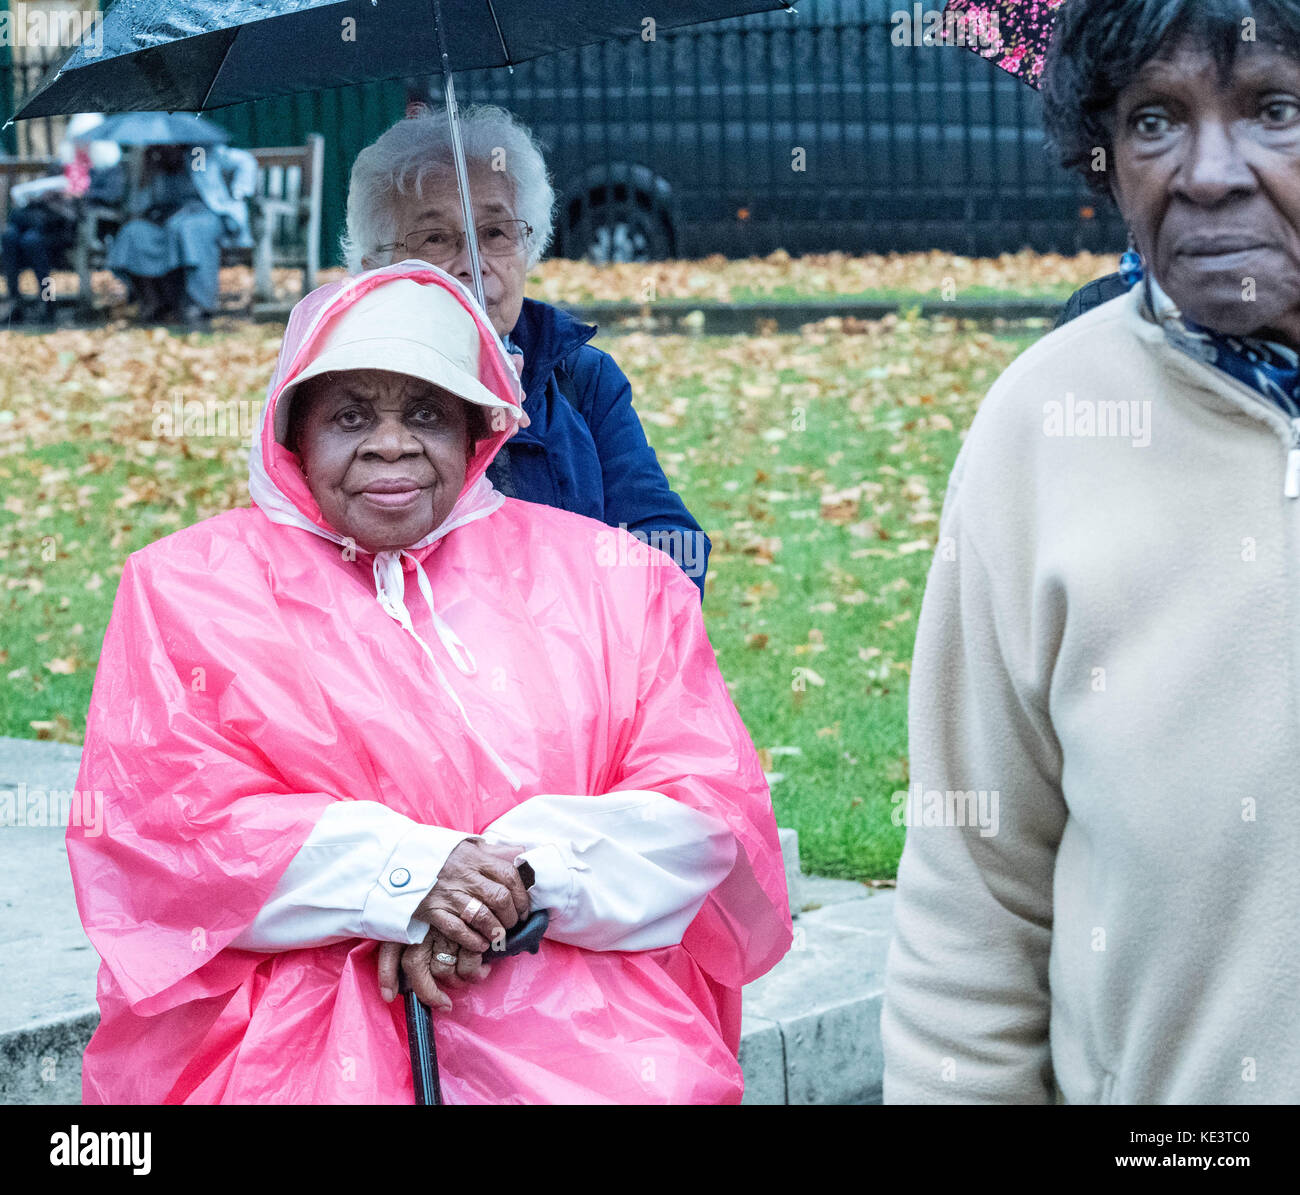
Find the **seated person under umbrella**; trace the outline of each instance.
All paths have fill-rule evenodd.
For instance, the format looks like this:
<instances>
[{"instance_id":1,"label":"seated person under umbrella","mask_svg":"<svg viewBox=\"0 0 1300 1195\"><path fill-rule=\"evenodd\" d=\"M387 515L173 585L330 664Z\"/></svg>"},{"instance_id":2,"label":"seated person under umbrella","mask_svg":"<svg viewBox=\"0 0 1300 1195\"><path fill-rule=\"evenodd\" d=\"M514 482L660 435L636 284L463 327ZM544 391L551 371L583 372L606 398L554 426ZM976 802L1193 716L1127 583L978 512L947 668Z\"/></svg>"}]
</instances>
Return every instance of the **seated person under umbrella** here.
<instances>
[{"instance_id":1,"label":"seated person under umbrella","mask_svg":"<svg viewBox=\"0 0 1300 1195\"><path fill-rule=\"evenodd\" d=\"M130 288L142 321L175 319L199 323L217 311L221 248L225 245L251 246L246 200L256 187L257 161L248 152L221 145L159 145L148 146L141 184L128 200L129 219L114 237L107 264Z\"/></svg>"}]
</instances>

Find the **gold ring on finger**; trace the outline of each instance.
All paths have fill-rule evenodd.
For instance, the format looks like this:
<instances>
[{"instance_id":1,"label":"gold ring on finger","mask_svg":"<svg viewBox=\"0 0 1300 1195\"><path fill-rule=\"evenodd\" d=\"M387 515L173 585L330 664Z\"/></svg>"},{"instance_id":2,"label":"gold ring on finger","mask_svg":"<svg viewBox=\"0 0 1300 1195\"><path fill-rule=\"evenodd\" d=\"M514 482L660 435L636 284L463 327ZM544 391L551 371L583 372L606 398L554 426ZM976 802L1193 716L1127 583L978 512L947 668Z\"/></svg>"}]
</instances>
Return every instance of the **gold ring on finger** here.
<instances>
[{"instance_id":1,"label":"gold ring on finger","mask_svg":"<svg viewBox=\"0 0 1300 1195\"><path fill-rule=\"evenodd\" d=\"M484 906L479 899L471 897L464 909L462 915L462 920L467 923L472 922Z\"/></svg>"}]
</instances>

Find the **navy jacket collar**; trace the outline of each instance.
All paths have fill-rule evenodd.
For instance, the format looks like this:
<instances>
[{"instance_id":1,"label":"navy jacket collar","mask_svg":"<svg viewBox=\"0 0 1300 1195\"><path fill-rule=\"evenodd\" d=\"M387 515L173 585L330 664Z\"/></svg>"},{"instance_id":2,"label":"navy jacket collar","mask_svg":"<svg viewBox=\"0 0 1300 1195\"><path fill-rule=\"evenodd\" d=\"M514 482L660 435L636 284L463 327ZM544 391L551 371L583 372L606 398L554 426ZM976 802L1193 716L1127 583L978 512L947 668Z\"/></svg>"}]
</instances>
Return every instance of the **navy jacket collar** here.
<instances>
[{"instance_id":1,"label":"navy jacket collar","mask_svg":"<svg viewBox=\"0 0 1300 1195\"><path fill-rule=\"evenodd\" d=\"M549 304L524 298L519 319L511 333L511 338L525 359L522 381L526 397L530 397L544 388L559 362L592 339L598 328L581 323L565 312Z\"/></svg>"}]
</instances>

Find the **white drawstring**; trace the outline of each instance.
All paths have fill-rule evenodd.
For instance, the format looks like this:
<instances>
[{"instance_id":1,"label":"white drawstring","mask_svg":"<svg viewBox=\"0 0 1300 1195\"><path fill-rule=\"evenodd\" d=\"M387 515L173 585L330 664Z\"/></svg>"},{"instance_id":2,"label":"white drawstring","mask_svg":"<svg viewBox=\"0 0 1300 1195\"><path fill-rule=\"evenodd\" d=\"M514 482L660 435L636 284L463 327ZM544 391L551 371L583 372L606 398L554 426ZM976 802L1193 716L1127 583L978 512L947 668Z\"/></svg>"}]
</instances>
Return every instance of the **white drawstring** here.
<instances>
[{"instance_id":1,"label":"white drawstring","mask_svg":"<svg viewBox=\"0 0 1300 1195\"><path fill-rule=\"evenodd\" d=\"M453 701L467 727L517 792L521 787L520 779L474 726L459 696L444 674L435 654L415 629L404 601L405 583L401 557L411 555L403 549L396 551L386 551L376 554L373 565L377 599L382 608L415 639L431 662L441 685ZM441 643L464 676L477 673L477 664L465 644L435 609L430 583L418 559L412 557L419 587L425 600Z\"/></svg>"},{"instance_id":2,"label":"white drawstring","mask_svg":"<svg viewBox=\"0 0 1300 1195\"><path fill-rule=\"evenodd\" d=\"M418 586L424 598L440 640L457 665L462 674L470 676L477 674L477 664L472 654L450 625L439 615L435 607L430 583L419 559L413 557Z\"/></svg>"}]
</instances>

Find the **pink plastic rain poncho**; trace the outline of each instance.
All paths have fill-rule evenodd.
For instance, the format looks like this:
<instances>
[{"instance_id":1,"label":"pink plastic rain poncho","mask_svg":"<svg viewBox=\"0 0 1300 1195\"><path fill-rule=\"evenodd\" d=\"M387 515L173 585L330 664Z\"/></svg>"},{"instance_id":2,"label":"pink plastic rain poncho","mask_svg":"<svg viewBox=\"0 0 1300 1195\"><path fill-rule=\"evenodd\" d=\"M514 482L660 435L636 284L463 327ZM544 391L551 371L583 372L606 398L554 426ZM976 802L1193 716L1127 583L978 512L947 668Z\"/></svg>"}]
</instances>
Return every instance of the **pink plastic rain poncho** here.
<instances>
[{"instance_id":1,"label":"pink plastic rain poncho","mask_svg":"<svg viewBox=\"0 0 1300 1195\"><path fill-rule=\"evenodd\" d=\"M311 357L322 326L366 289L395 272L452 289L480 325L482 383L518 404L519 386L498 341L468 295L443 273L407 264L320 288L292 313L251 466L254 506L229 512L162 539L127 559L95 681L79 784L105 793L105 833L94 838L71 826L67 844L82 922L103 961L99 975L100 1025L84 1056L85 1102L413 1102L402 1002L380 998L373 940L262 954L229 946L253 920L324 809L337 800L378 801L417 821L475 832L534 794L653 790L723 820L738 840L736 867L692 921L679 947L607 953L545 940L538 955L501 962L486 981L454 993L454 1010L433 1018L446 1102L738 1102L743 1085L737 1061L741 985L772 968L792 939L784 875L766 781L706 639L696 588L677 567L621 532L558 510L500 497L482 473L510 431L479 443L458 503L442 529L400 562L408 582L418 557L428 578L430 604L408 584L409 629L388 608L395 582L365 552L340 552L291 454L273 438L276 398Z\"/></svg>"}]
</instances>

